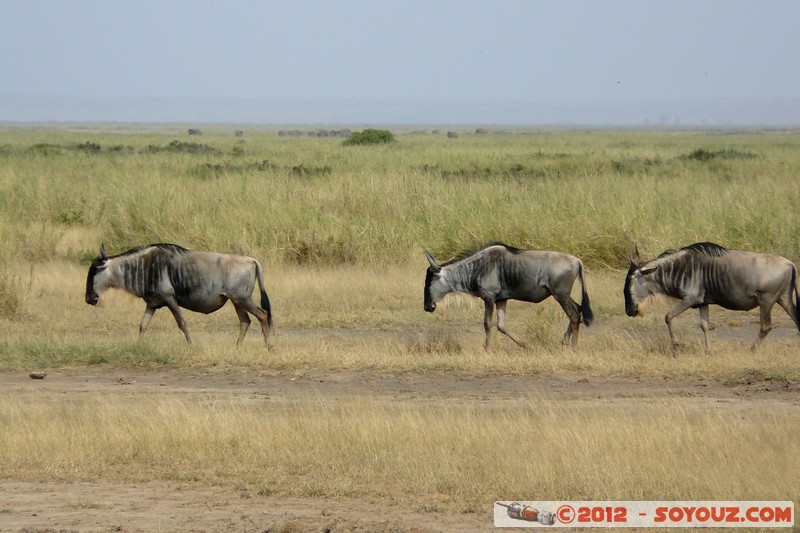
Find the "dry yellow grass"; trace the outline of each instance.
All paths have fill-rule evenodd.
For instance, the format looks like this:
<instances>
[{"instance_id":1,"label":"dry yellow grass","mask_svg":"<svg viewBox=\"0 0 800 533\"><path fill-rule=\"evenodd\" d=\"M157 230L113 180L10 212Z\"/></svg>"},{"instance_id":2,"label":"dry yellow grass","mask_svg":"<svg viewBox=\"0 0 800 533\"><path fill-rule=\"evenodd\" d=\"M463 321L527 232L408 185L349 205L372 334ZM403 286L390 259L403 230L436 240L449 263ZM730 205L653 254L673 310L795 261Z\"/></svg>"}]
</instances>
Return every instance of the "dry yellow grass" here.
<instances>
[{"instance_id":1,"label":"dry yellow grass","mask_svg":"<svg viewBox=\"0 0 800 533\"><path fill-rule=\"evenodd\" d=\"M524 374L572 373L599 376L655 377L669 379L713 379L734 382L745 380L796 380L800 375L795 356L800 340L787 316L778 308L773 315L779 330L771 334L760 351L749 350L757 331L757 314L712 309L712 320L720 329L712 333L712 355L704 355L696 312L687 312L677 322L686 346L673 357L662 317L668 306L654 307L645 318L627 318L623 313L621 272L589 272L588 285L597 321L589 328L583 327L578 351L562 347L560 340L567 321L560 308L552 299L537 305L511 301L507 326L528 341L532 348L524 351L495 331L491 351L483 351L482 304L472 297L452 297L432 315L422 311L423 257L419 265L387 267L379 270L352 266L324 269L289 266L266 266L266 282L275 314L274 351L266 352L254 327L241 349L236 349L237 319L230 305L211 315L186 313L196 346L188 348L169 311L158 311L142 343L138 341L138 322L145 306L140 299L112 290L97 309L83 303L85 269L68 263L36 264L18 317L0 317L4 332L0 342L4 368L21 369L98 364L117 366L167 365L210 366L219 364L298 371L310 368L339 369L372 369L389 372L446 370Z\"/></svg>"},{"instance_id":2,"label":"dry yellow grass","mask_svg":"<svg viewBox=\"0 0 800 533\"><path fill-rule=\"evenodd\" d=\"M375 399L334 401L321 398L303 403L257 403L234 396L227 400L154 394L137 398L85 395L65 400L57 395L0 396L0 421L7 430L0 437L0 478L55 480L161 480L220 485L249 494L348 497L399 496L454 510L478 511L495 499L799 499L794 481L800 474L800 413L787 403L763 401L743 404L711 399L651 399L560 402L532 397L516 405L428 400L396 403ZM714 355L704 355L694 315L680 322L688 347L673 359L659 309L643 319L622 317L619 273L591 273L588 281L598 322L583 333L577 352L559 345L565 319L556 303L511 304L509 325L534 342L529 352L498 336L488 354L482 347L481 307L473 298L453 298L432 316L421 311L423 264L381 270L350 266L327 270L268 266L267 282L276 315L275 350L266 353L257 334L250 335L242 349L235 349L236 321L231 308L209 315L187 314L197 346L188 348L168 312L158 313L143 343L135 339L143 302L122 293L111 293L101 309L82 303L84 268L62 263L36 265L20 317L4 320L3 352L6 368L100 365L116 367L167 365L208 367L228 365L298 375L314 369L495 374L610 376L672 380L712 379L732 383L768 380L797 380L796 336L770 338L762 350L750 352L754 315L711 313L717 323L742 320L743 338L714 339Z\"/></svg>"},{"instance_id":3,"label":"dry yellow grass","mask_svg":"<svg viewBox=\"0 0 800 533\"><path fill-rule=\"evenodd\" d=\"M642 404L621 401L560 403L534 398L515 406L459 405L446 402L395 403L373 400L331 402L322 399L306 404L260 404L238 400L189 399L159 394L123 400L107 397L80 397L65 403L58 396L0 397L0 418L5 429L0 435L0 476L29 480L161 480L229 486L245 493L336 497L391 496L416 499L459 510L479 510L495 499L714 499L747 500L800 498L796 482L800 473L800 413L782 404L735 409L707 400L656 400Z\"/></svg>"}]
</instances>

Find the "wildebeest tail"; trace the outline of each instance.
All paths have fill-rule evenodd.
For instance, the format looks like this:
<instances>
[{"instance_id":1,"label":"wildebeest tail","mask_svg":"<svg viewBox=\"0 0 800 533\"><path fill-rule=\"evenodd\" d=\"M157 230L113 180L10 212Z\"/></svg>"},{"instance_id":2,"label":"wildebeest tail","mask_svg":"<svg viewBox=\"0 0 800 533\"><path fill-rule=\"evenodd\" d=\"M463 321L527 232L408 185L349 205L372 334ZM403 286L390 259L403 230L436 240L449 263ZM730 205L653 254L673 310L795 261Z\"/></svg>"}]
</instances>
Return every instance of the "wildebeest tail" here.
<instances>
[{"instance_id":1,"label":"wildebeest tail","mask_svg":"<svg viewBox=\"0 0 800 533\"><path fill-rule=\"evenodd\" d=\"M789 300L790 308L793 307L794 313L793 319L799 331L800 331L800 292L798 289L797 279L798 275L798 268L794 266L792 273L791 283L789 293ZM792 298L794 295L794 301L792 304Z\"/></svg>"},{"instance_id":2,"label":"wildebeest tail","mask_svg":"<svg viewBox=\"0 0 800 533\"><path fill-rule=\"evenodd\" d=\"M263 278L263 273L262 268L259 262L255 260L256 270L256 276L260 291L261 299L261 307L267 314L268 323L271 328L274 322L273 321L270 301L264 287Z\"/></svg>"},{"instance_id":3,"label":"wildebeest tail","mask_svg":"<svg viewBox=\"0 0 800 533\"><path fill-rule=\"evenodd\" d=\"M589 297L585 287L584 274L584 264L579 260L579 276L581 284L581 312L584 324L588 327L594 319L590 304Z\"/></svg>"}]
</instances>

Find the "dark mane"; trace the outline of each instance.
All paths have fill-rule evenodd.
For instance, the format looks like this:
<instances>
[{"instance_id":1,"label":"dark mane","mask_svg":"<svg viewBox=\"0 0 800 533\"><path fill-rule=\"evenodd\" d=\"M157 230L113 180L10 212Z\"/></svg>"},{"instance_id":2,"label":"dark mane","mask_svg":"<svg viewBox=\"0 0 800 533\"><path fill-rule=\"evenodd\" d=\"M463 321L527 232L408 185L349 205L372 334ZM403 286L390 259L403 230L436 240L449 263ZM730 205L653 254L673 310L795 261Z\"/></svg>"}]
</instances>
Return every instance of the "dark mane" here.
<instances>
[{"instance_id":1,"label":"dark mane","mask_svg":"<svg viewBox=\"0 0 800 533\"><path fill-rule=\"evenodd\" d=\"M107 257L108 259L124 257L135 254L147 248L154 247L170 252L180 254L185 254L191 251L179 245L170 243L156 243L154 244L144 245L133 248L115 255L111 255ZM103 262L101 258L98 256L93 263L99 264Z\"/></svg>"},{"instance_id":2,"label":"dark mane","mask_svg":"<svg viewBox=\"0 0 800 533\"><path fill-rule=\"evenodd\" d=\"M184 254L189 253L189 250L179 245L170 243L157 243L149 245L150 246L157 247L161 249L180 254Z\"/></svg>"},{"instance_id":3,"label":"dark mane","mask_svg":"<svg viewBox=\"0 0 800 533\"><path fill-rule=\"evenodd\" d=\"M713 257L720 257L726 254L728 250L720 245L709 242L700 242L685 247L680 250L694 253L701 254Z\"/></svg>"},{"instance_id":4,"label":"dark mane","mask_svg":"<svg viewBox=\"0 0 800 533\"><path fill-rule=\"evenodd\" d=\"M460 252L450 260L441 265L444 266L460 261L478 253L490 247L497 246L501 246L511 253L516 255L524 251L524 250L511 246L499 241L493 241L482 245L477 248L467 249Z\"/></svg>"}]
</instances>

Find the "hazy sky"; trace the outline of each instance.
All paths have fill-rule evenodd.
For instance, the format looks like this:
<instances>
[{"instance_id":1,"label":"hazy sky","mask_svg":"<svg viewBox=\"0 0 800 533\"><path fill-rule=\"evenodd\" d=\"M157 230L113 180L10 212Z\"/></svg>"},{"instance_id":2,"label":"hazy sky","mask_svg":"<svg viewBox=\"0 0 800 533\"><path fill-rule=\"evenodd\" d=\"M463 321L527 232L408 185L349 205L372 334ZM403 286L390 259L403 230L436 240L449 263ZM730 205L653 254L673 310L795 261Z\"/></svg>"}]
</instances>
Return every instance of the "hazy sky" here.
<instances>
[{"instance_id":1,"label":"hazy sky","mask_svg":"<svg viewBox=\"0 0 800 533\"><path fill-rule=\"evenodd\" d=\"M602 101L697 98L800 97L800 0L543 1L457 0L220 1L190 0L0 0L0 94L136 97L396 99L446 101Z\"/></svg>"}]
</instances>

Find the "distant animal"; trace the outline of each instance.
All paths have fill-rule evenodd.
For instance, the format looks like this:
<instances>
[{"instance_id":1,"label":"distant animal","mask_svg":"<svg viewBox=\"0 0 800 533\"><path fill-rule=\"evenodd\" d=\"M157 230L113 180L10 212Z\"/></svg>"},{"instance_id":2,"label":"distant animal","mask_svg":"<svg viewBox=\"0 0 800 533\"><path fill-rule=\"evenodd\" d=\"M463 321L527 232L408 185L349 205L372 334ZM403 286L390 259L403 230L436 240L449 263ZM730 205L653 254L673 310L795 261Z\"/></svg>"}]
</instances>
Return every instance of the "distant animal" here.
<instances>
[{"instance_id":1,"label":"distant animal","mask_svg":"<svg viewBox=\"0 0 800 533\"><path fill-rule=\"evenodd\" d=\"M491 337L493 312L497 307L497 326L499 331L524 348L525 344L505 327L506 307L508 299L538 303L551 296L560 304L569 319L569 323L563 337L564 344L571 344L573 348L577 347L581 318L587 326L592 322L593 316L584 280L584 266L580 259L564 253L552 251L522 250L500 243L489 243L473 254L466 254L440 265L429 252L425 250L425 255L430 265L427 271L424 290L424 309L428 312L435 311L437 302L450 292L463 292L483 299L485 309L484 318L485 340L484 347L488 349ZM580 305L571 298L571 291L576 279L580 279L582 296Z\"/></svg>"},{"instance_id":2,"label":"distant animal","mask_svg":"<svg viewBox=\"0 0 800 533\"><path fill-rule=\"evenodd\" d=\"M270 302L264 287L262 267L258 261L250 257L230 254L191 251L175 244L161 243L134 248L117 255L108 256L102 243L99 256L93 260L87 275L85 300L87 304L96 305L101 294L110 288L119 288L142 298L147 305L139 326L139 337L141 338L156 310L165 306L170 310L188 343L193 344L180 308L208 314L218 310L230 299L241 323L237 345L241 345L251 321L248 313L253 315L260 323L265 344L269 347L269 333L273 322ZM260 290L261 306L257 306L251 299L257 281Z\"/></svg>"},{"instance_id":3,"label":"distant animal","mask_svg":"<svg viewBox=\"0 0 800 533\"><path fill-rule=\"evenodd\" d=\"M645 262L639 257L638 248L632 253L624 288L626 314L633 317L641 314L652 298L663 295L680 300L678 305L666 314L665 319L674 351L677 346L677 340L672 323L674 318L690 308L699 309L700 325L704 335L705 352L709 354L709 305L714 304L730 310L749 310L760 307L760 330L752 348L757 347L771 330L771 311L776 302L785 310L800 330L800 315L798 307L797 267L789 260L779 255L730 250L711 242L700 242L677 250L667 250L654 259Z\"/></svg>"},{"instance_id":4,"label":"distant animal","mask_svg":"<svg viewBox=\"0 0 800 533\"><path fill-rule=\"evenodd\" d=\"M187 131L188 135L201 135L202 133L203 132L199 129L195 128L189 128Z\"/></svg>"}]
</instances>

